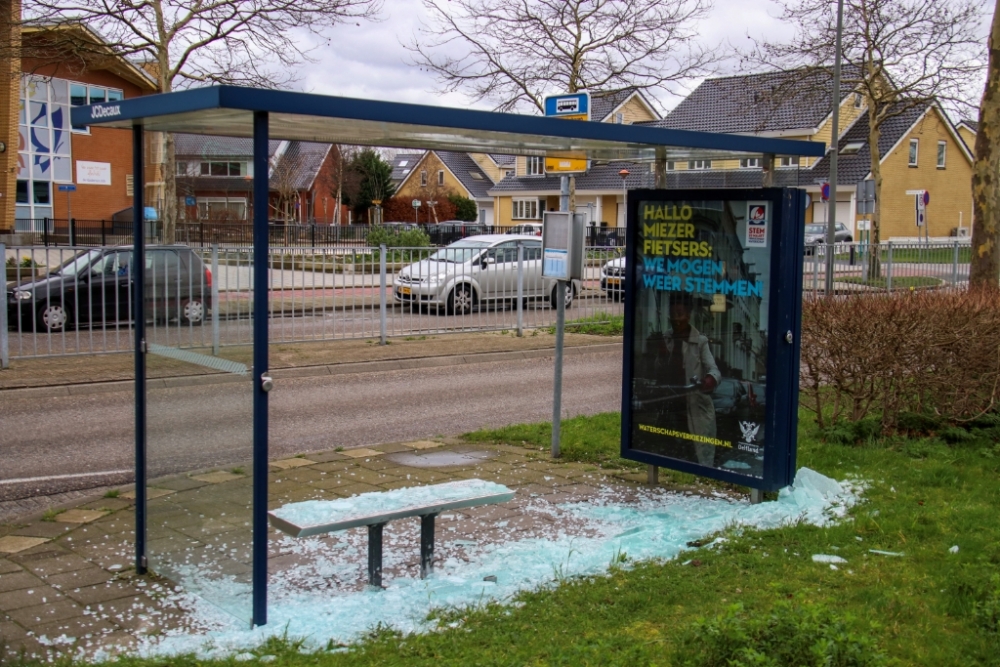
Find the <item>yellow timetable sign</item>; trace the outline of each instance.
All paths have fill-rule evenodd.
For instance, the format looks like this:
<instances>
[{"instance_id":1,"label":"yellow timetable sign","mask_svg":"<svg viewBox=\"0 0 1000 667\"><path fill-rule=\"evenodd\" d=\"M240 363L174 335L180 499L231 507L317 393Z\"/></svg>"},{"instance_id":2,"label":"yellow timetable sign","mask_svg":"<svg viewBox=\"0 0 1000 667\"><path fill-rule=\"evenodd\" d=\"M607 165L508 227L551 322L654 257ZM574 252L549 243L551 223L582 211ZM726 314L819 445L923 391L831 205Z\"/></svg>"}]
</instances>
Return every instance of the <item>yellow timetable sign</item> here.
<instances>
[{"instance_id":1,"label":"yellow timetable sign","mask_svg":"<svg viewBox=\"0 0 1000 667\"><path fill-rule=\"evenodd\" d=\"M582 173L587 171L587 158L552 158L546 157L544 164L545 173L552 174Z\"/></svg>"}]
</instances>

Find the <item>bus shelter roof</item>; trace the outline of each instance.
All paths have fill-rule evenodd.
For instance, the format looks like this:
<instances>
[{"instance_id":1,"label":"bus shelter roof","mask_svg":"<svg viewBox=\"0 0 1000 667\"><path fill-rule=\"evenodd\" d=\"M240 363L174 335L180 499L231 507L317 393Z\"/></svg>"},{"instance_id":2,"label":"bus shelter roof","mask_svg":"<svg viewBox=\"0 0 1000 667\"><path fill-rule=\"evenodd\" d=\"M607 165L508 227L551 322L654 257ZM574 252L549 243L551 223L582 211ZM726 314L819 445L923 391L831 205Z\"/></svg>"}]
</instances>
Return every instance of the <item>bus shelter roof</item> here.
<instances>
[{"instance_id":1,"label":"bus shelter roof","mask_svg":"<svg viewBox=\"0 0 1000 667\"><path fill-rule=\"evenodd\" d=\"M667 159L746 157L765 154L820 157L826 153L824 143L596 122L574 122L564 119L330 96L234 86L214 86L72 108L71 121L74 126L92 125L125 128L142 125L144 130L239 137L252 137L254 112L268 112L269 137L276 139L420 149L583 158L598 160L653 161L659 148L665 149Z\"/></svg>"}]
</instances>

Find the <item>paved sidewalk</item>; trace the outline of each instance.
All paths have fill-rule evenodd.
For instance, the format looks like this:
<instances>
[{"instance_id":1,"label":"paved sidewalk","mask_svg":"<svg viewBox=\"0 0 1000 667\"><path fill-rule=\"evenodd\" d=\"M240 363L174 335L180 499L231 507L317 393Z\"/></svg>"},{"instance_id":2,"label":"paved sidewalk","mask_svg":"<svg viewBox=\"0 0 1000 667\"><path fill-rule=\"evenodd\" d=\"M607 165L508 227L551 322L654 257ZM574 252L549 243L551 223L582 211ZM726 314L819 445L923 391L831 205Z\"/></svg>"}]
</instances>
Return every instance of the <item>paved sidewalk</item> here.
<instances>
[{"instance_id":1,"label":"paved sidewalk","mask_svg":"<svg viewBox=\"0 0 1000 667\"><path fill-rule=\"evenodd\" d=\"M138 576L133 568L134 510L128 486L99 497L91 497L71 507L0 527L0 639L0 663L23 650L27 656L48 659L64 655L87 656L97 651L130 652L143 642L176 628L198 635L204 630L185 595L178 595L170 581L153 575ZM371 448L326 452L272 462L269 469L270 508L305 499L347 497L355 494L460 479L477 478L504 484L518 494L510 503L446 513L440 517L435 559L440 563L452 558L467 559L467 545L552 536L573 531L583 536L588 529L561 514L556 505L594 497L601 488L615 487L623 498L639 492L644 474L602 470L590 465L551 461L546 451L513 446L469 443L453 439L384 445ZM212 498L236 498L249 489L249 470L236 468L197 471L149 482L150 512L168 511L174 526L198 548L240 531L240 519L227 523L219 508L204 510ZM319 572L314 552L271 530L269 565L271 581L313 590L318 585L334 597L365 587L365 528L314 538L313 550L333 550L346 561L334 577ZM394 579L419 577L419 522L416 518L391 522L386 529L385 586L392 588ZM164 528L150 524L150 549L155 548Z\"/></svg>"}]
</instances>

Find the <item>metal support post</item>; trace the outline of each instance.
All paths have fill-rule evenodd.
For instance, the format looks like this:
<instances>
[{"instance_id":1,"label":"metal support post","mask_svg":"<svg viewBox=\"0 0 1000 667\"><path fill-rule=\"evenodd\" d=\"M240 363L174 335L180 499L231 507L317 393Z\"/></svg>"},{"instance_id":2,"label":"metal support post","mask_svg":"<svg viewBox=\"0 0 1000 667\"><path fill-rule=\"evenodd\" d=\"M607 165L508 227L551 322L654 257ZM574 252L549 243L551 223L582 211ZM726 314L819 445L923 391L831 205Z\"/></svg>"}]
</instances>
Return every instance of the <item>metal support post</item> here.
<instances>
[{"instance_id":1,"label":"metal support post","mask_svg":"<svg viewBox=\"0 0 1000 667\"><path fill-rule=\"evenodd\" d=\"M892 291L893 257L893 246L890 240L887 244L887 255L886 278L886 283L887 291Z\"/></svg>"},{"instance_id":2,"label":"metal support post","mask_svg":"<svg viewBox=\"0 0 1000 667\"><path fill-rule=\"evenodd\" d=\"M264 388L263 376L268 372L269 312L268 302L269 274L268 268L269 228L268 224L269 202L268 168L269 164L269 114L257 111L253 117L253 159L255 176L253 182L253 375L253 494L252 519L252 625L261 626L267 624L268 538L267 501L268 495L268 393Z\"/></svg>"},{"instance_id":3,"label":"metal support post","mask_svg":"<svg viewBox=\"0 0 1000 667\"><path fill-rule=\"evenodd\" d=\"M661 146L656 148L655 157L655 189L666 189L666 148Z\"/></svg>"},{"instance_id":4,"label":"metal support post","mask_svg":"<svg viewBox=\"0 0 1000 667\"><path fill-rule=\"evenodd\" d=\"M143 575L146 571L147 505L146 480L146 390L145 327L144 306L146 285L145 280L145 245L142 227L144 204L144 134L142 125L134 125L133 130L133 175L134 179L133 212L133 251L132 272L133 284L132 293L133 301L131 305L134 337L134 366L135 386L134 390L135 474L135 542L136 572Z\"/></svg>"},{"instance_id":5,"label":"metal support post","mask_svg":"<svg viewBox=\"0 0 1000 667\"><path fill-rule=\"evenodd\" d=\"M76 247L76 227L74 218L70 217L68 221L68 244L72 247Z\"/></svg>"},{"instance_id":6,"label":"metal support post","mask_svg":"<svg viewBox=\"0 0 1000 667\"><path fill-rule=\"evenodd\" d=\"M659 482L658 481L658 473L659 467L650 463L647 467L647 484L651 486L657 486Z\"/></svg>"},{"instance_id":7,"label":"metal support post","mask_svg":"<svg viewBox=\"0 0 1000 667\"><path fill-rule=\"evenodd\" d=\"M0 308L0 369L5 369L9 368L9 341L7 311L6 305ZM0 294L6 294L6 270L0 273ZM6 245L0 242L0 258L5 261L6 253Z\"/></svg>"},{"instance_id":8,"label":"metal support post","mask_svg":"<svg viewBox=\"0 0 1000 667\"><path fill-rule=\"evenodd\" d=\"M561 280L556 283L557 315L555 351L555 364L554 379L551 454L553 458L558 458L560 454L561 420L561 403L563 364L563 351L565 316L565 291L567 287L567 283Z\"/></svg>"},{"instance_id":9,"label":"metal support post","mask_svg":"<svg viewBox=\"0 0 1000 667\"><path fill-rule=\"evenodd\" d=\"M952 287L956 286L958 281L959 248L959 242L956 240L954 243L953 256Z\"/></svg>"},{"instance_id":10,"label":"metal support post","mask_svg":"<svg viewBox=\"0 0 1000 667\"><path fill-rule=\"evenodd\" d=\"M569 199L570 195L569 180L569 176L562 176L560 180L560 211L569 211Z\"/></svg>"},{"instance_id":11,"label":"metal support post","mask_svg":"<svg viewBox=\"0 0 1000 667\"><path fill-rule=\"evenodd\" d=\"M368 582L370 586L381 588L382 584L383 550L383 529L385 524L368 525Z\"/></svg>"},{"instance_id":12,"label":"metal support post","mask_svg":"<svg viewBox=\"0 0 1000 667\"><path fill-rule=\"evenodd\" d=\"M523 321L523 307L524 303L523 288L523 266L524 250L523 243L518 242L517 249L517 337L523 337L524 328Z\"/></svg>"},{"instance_id":13,"label":"metal support post","mask_svg":"<svg viewBox=\"0 0 1000 667\"><path fill-rule=\"evenodd\" d=\"M841 48L843 28L843 0L837 0L837 18L835 42L832 102L832 133L831 148L829 152L830 164L829 179L830 197L827 226L827 243L832 245L835 241L836 229L836 216L838 173L839 135L839 110L841 102L841 63L842 57ZM828 260L826 270L826 294L829 298L833 295L834 267L832 255Z\"/></svg>"},{"instance_id":14,"label":"metal support post","mask_svg":"<svg viewBox=\"0 0 1000 667\"><path fill-rule=\"evenodd\" d=\"M750 491L750 504L759 504L763 502L763 491L759 489L753 488Z\"/></svg>"},{"instance_id":15,"label":"metal support post","mask_svg":"<svg viewBox=\"0 0 1000 667\"><path fill-rule=\"evenodd\" d=\"M220 353L220 319L219 296L219 248L218 243L212 243L212 250L211 262L212 278L211 294L212 302L212 335L213 355L217 357Z\"/></svg>"},{"instance_id":16,"label":"metal support post","mask_svg":"<svg viewBox=\"0 0 1000 667\"><path fill-rule=\"evenodd\" d=\"M380 345L387 345L387 335L386 331L387 325L387 298L386 294L387 288L386 257L386 245L382 244L380 247Z\"/></svg>"},{"instance_id":17,"label":"metal support post","mask_svg":"<svg viewBox=\"0 0 1000 667\"><path fill-rule=\"evenodd\" d=\"M420 569L422 580L428 577L433 571L433 558L435 534L435 522L436 514L421 515Z\"/></svg>"}]
</instances>

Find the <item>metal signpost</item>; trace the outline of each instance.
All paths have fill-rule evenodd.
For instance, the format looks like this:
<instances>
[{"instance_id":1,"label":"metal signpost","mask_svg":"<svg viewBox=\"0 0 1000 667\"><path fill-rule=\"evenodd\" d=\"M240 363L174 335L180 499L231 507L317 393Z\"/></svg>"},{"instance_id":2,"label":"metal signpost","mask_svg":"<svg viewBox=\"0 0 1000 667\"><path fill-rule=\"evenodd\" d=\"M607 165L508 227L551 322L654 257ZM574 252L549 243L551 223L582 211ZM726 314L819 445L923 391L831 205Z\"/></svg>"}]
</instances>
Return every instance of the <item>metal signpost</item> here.
<instances>
[{"instance_id":1,"label":"metal signpost","mask_svg":"<svg viewBox=\"0 0 1000 667\"><path fill-rule=\"evenodd\" d=\"M59 184L57 187L58 191L67 193L67 209L68 231L68 242L70 246L75 246L75 225L72 214L71 201L71 196L72 192L76 191L76 184Z\"/></svg>"},{"instance_id":2,"label":"metal signpost","mask_svg":"<svg viewBox=\"0 0 1000 667\"><path fill-rule=\"evenodd\" d=\"M413 199L411 203L415 211L415 224L419 224L418 213L422 202L418 199Z\"/></svg>"},{"instance_id":3,"label":"metal signpost","mask_svg":"<svg viewBox=\"0 0 1000 667\"><path fill-rule=\"evenodd\" d=\"M552 434L551 452L553 459L560 456L562 376L566 289L573 289L571 281L583 279L585 220L583 215L562 212L544 212L543 217L542 256L543 262L542 277L556 280L555 294L557 309Z\"/></svg>"},{"instance_id":4,"label":"metal signpost","mask_svg":"<svg viewBox=\"0 0 1000 667\"><path fill-rule=\"evenodd\" d=\"M634 190L629 193L626 255L624 352L621 457L751 487L753 500L759 500L762 492L781 489L794 479L797 408L805 194L802 190L769 188L758 190Z\"/></svg>"}]
</instances>

